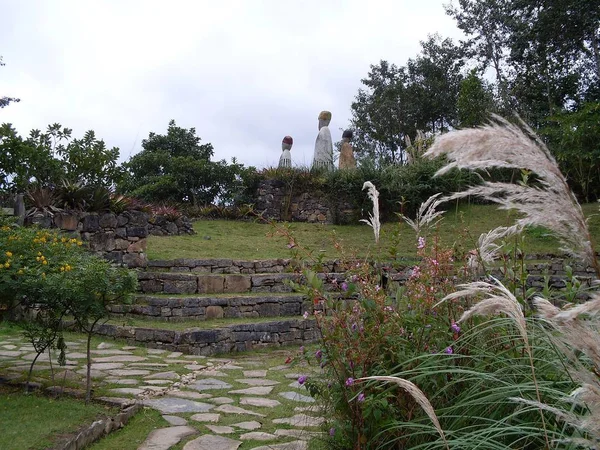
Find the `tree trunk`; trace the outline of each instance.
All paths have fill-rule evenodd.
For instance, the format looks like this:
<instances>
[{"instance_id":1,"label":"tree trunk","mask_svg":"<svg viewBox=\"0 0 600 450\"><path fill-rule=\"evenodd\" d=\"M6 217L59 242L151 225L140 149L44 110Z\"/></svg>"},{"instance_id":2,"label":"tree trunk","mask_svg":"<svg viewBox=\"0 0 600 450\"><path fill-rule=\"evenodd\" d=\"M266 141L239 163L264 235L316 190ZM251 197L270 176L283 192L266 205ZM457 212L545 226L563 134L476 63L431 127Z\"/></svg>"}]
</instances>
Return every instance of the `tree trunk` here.
<instances>
[{"instance_id":1,"label":"tree trunk","mask_svg":"<svg viewBox=\"0 0 600 450\"><path fill-rule=\"evenodd\" d=\"M90 330L87 337L87 360L86 383L86 396L85 401L87 405L90 402L91 398L91 342L92 334Z\"/></svg>"}]
</instances>

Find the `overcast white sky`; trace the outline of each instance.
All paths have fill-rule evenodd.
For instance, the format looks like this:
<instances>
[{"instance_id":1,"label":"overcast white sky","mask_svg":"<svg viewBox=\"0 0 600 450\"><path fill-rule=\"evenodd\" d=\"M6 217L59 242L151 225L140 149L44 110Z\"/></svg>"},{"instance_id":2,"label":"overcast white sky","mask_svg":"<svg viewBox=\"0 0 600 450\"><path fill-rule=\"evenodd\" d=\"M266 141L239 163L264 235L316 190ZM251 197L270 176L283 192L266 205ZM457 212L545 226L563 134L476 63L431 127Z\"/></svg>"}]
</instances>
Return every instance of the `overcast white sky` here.
<instances>
[{"instance_id":1,"label":"overcast white sky","mask_svg":"<svg viewBox=\"0 0 600 450\"><path fill-rule=\"evenodd\" d=\"M293 164L310 165L317 131L317 116L321 110L330 110L333 115L330 127L334 141L341 139L341 129L348 126L351 103L370 66L384 59L402 66L420 51L419 42L433 32L457 40L462 36L442 6L451 0L343 0L149 1L61 1L0 0L0 52L7 66L0 68L0 95L21 97L21 102L0 110L0 123L11 122L23 136L33 128L45 129L48 124L57 122L72 129L77 138L90 128L111 147L120 147L122 161L141 150L141 141L152 131L163 134L171 118L184 128L195 127L203 142L211 142L215 148L215 159L237 157L240 162L261 167L277 165L284 135L294 137Z\"/></svg>"}]
</instances>

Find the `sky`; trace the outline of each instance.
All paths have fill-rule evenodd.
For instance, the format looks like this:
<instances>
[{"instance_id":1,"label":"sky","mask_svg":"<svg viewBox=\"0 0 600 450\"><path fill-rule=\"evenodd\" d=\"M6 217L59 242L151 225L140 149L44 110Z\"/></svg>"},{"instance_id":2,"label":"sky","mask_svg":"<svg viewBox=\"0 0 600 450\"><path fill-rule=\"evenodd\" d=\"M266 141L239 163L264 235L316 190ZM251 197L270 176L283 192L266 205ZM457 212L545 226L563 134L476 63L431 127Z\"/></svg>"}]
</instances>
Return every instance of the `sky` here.
<instances>
[{"instance_id":1,"label":"sky","mask_svg":"<svg viewBox=\"0 0 600 450\"><path fill-rule=\"evenodd\" d=\"M330 128L334 142L341 139L342 129L349 127L351 104L371 65L383 60L402 66L420 52L420 43L433 33L459 40L462 36L451 18L445 14L443 5L451 0L297 0L145 1L123 0L87 1L0 0L0 53L6 65L0 68L0 96L20 97L21 101L0 110L0 123L10 123L24 136L33 128L42 129L55 122L72 129L77 139L90 129L110 147L119 147L122 162L141 150L142 141L151 132L164 134L171 119L184 128L194 127L202 142L214 144L214 160L237 158L238 162L262 168L278 165L283 136L293 136L292 160L294 165L311 165L318 126L317 116L323 109L333 112Z\"/></svg>"}]
</instances>

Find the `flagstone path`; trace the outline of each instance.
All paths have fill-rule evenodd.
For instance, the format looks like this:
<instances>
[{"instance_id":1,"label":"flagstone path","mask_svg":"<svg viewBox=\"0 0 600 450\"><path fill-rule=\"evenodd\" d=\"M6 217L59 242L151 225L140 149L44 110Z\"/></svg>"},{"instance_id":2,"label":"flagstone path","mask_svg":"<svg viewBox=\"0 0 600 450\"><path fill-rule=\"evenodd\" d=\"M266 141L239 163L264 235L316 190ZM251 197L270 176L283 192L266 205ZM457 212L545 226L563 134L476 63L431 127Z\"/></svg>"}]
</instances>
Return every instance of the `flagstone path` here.
<instances>
[{"instance_id":1,"label":"flagstone path","mask_svg":"<svg viewBox=\"0 0 600 450\"><path fill-rule=\"evenodd\" d=\"M205 357L125 345L114 342L102 342L92 350L93 359L92 372L95 398L108 398L123 403L138 401L146 407L158 410L170 425L151 432L139 450L166 450L177 445L184 450L300 450L307 449L309 439L321 435L320 429L325 419L319 415L314 400L297 380L300 375L314 375L314 368L300 365L292 366L283 363L293 349L241 354L230 357ZM34 381L46 384L50 377L50 364L54 364L56 384L81 389L85 380L85 339L76 339L68 343L67 365L59 368L54 355L52 363L47 353L39 357L34 369ZM11 379L23 379L35 354L32 347L20 337L0 338L0 376Z\"/></svg>"}]
</instances>

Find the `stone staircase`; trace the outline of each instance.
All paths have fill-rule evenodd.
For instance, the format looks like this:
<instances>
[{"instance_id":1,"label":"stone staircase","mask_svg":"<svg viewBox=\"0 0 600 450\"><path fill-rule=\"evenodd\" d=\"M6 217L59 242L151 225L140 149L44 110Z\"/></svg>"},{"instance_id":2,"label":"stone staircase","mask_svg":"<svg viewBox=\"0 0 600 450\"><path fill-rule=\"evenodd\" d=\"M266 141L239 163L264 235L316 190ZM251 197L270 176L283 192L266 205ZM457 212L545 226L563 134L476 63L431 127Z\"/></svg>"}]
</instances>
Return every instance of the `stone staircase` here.
<instances>
[{"instance_id":1,"label":"stone staircase","mask_svg":"<svg viewBox=\"0 0 600 450\"><path fill-rule=\"evenodd\" d=\"M317 334L314 320L301 317L310 306L302 295L293 291L290 282L303 283L303 275L293 272L294 266L292 260L242 261L223 259L182 259L170 261L150 261L145 269L138 272L139 292L131 304L119 304L110 306L111 321L99 327L99 334L123 338L133 343L150 347L195 354L208 355L225 352L249 350L253 348L294 344L300 345L316 340ZM326 289L335 290L335 284L343 282L344 274L335 272L336 263L328 263L318 275L324 280ZM180 325L176 329L166 324L172 322Z\"/></svg>"}]
</instances>

